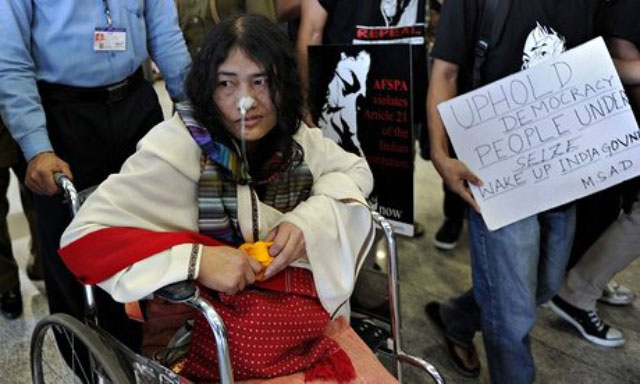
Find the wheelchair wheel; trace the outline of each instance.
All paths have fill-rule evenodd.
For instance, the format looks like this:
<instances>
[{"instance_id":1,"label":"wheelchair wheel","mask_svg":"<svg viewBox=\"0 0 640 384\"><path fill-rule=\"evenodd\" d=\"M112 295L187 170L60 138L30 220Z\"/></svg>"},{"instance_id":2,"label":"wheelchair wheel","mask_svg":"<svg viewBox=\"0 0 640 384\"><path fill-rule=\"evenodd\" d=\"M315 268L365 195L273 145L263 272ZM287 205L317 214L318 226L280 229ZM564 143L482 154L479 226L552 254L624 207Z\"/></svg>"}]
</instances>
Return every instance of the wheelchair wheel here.
<instances>
[{"instance_id":1,"label":"wheelchair wheel","mask_svg":"<svg viewBox=\"0 0 640 384\"><path fill-rule=\"evenodd\" d=\"M110 347L97 332L69 315L63 314L53 314L39 321L34 330L31 342L31 369L33 384L66 383L99 384L116 384L132 382L118 359L117 351Z\"/></svg>"}]
</instances>

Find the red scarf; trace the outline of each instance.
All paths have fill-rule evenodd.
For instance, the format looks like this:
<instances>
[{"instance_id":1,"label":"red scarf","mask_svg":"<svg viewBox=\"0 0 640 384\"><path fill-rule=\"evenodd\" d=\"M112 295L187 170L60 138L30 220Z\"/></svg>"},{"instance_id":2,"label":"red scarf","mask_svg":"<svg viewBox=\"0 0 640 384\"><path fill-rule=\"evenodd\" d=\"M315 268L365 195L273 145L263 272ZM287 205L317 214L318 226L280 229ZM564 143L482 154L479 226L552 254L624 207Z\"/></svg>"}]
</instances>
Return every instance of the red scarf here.
<instances>
[{"instance_id":1,"label":"red scarf","mask_svg":"<svg viewBox=\"0 0 640 384\"><path fill-rule=\"evenodd\" d=\"M201 295L212 304L221 316L227 328L232 365L236 379L267 378L286 375L305 370L305 381L320 379L334 380L341 383L348 382L355 378L355 371L349 358L336 342L324 335L330 319L317 297L312 275L307 269L288 268L283 272L266 281L235 295L216 295L204 288ZM58 251L67 266L84 284L95 284L110 277L119 271L139 261L179 244L198 243L209 246L225 245L204 235L191 232L160 232L131 228L107 228L88 234ZM182 374L199 382L216 382L218 378L215 342L210 327L202 315L197 314L191 343Z\"/></svg>"}]
</instances>

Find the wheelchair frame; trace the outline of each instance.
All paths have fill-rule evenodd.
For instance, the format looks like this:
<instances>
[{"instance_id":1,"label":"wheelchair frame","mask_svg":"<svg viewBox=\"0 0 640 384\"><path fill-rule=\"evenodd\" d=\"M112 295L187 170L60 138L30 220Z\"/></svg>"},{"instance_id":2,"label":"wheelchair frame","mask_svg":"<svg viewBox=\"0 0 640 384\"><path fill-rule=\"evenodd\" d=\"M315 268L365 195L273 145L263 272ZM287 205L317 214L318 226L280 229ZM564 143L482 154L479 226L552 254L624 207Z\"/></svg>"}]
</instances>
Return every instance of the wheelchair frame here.
<instances>
[{"instance_id":1,"label":"wheelchair frame","mask_svg":"<svg viewBox=\"0 0 640 384\"><path fill-rule=\"evenodd\" d=\"M435 384L444 384L445 380L431 363L405 352L402 347L397 249L394 231L390 223L379 213L371 211L373 220L382 230L385 236L388 252L388 289L391 318L391 331L393 343L392 354L395 364L396 376L399 382L403 382L402 362L418 368L429 375ZM97 309L92 285L84 285L85 301L85 325L100 336L107 345L115 348L120 355L125 358L130 374L134 375L133 383L144 383L185 384L185 379L151 359L138 355L100 328L97 319ZM194 282L179 282L160 289L153 293L170 302L185 304L195 308L205 316L215 337L219 371L221 384L233 384L234 382L225 326L221 318L210 303L200 297L199 291ZM55 173L55 181L61 187L70 206L71 213L75 217L83 200L70 180L63 173ZM41 320L36 327L32 337L31 356L34 356L34 348L42 348L42 336L38 335L40 329L48 323L64 320L68 322L70 317L59 314L53 314ZM36 364L32 358L31 369L34 384L40 384L36 380L41 377L36 374ZM79 323L73 326L78 327Z\"/></svg>"}]
</instances>

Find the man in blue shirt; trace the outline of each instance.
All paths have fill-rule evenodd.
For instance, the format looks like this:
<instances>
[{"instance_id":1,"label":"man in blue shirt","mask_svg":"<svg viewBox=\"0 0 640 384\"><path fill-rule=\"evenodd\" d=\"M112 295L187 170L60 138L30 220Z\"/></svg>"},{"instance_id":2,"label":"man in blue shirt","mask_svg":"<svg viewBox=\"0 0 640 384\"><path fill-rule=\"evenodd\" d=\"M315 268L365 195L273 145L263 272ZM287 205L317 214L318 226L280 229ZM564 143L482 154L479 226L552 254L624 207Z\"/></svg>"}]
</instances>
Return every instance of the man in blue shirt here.
<instances>
[{"instance_id":1,"label":"man in blue shirt","mask_svg":"<svg viewBox=\"0 0 640 384\"><path fill-rule=\"evenodd\" d=\"M39 220L46 286L51 312L65 312L81 318L84 307L81 287L57 256L60 236L70 220L67 207L63 205L53 178L54 172L61 171L73 178L77 188L82 189L101 183L110 173L117 172L126 158L135 151L135 144L149 129L162 120L162 113L154 90L143 78L141 65L150 56L163 73L170 96L177 102L184 98L183 82L191 62L178 24L174 0L60 0L52 2L15 0L6 0L0 4L0 114L28 161L25 183L36 194L35 205ZM101 324L134 347L139 337L121 332L135 327L124 326L123 306L99 298L102 315L110 318Z\"/></svg>"}]
</instances>

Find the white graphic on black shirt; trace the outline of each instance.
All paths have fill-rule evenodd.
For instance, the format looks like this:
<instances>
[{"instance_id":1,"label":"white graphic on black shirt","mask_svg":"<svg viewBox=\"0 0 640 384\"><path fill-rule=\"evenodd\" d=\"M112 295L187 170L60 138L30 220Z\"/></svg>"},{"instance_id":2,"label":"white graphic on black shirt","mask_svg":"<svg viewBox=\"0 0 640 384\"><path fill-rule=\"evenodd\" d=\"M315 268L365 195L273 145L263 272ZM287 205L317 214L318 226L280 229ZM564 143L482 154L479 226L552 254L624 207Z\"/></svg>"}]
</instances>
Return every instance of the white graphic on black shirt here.
<instances>
[{"instance_id":1,"label":"white graphic on black shirt","mask_svg":"<svg viewBox=\"0 0 640 384\"><path fill-rule=\"evenodd\" d=\"M322 107L319 126L324 127L324 135L335 141L347 151L363 156L363 152L358 138L357 109L358 103L364 101L367 92L366 84L371 62L370 54L362 50L356 57L350 57L343 52L334 72L334 76L328 86L325 103Z\"/></svg>"},{"instance_id":2,"label":"white graphic on black shirt","mask_svg":"<svg viewBox=\"0 0 640 384\"><path fill-rule=\"evenodd\" d=\"M380 10L387 27L392 26L408 26L416 24L418 12L418 0L380 0Z\"/></svg>"},{"instance_id":3,"label":"white graphic on black shirt","mask_svg":"<svg viewBox=\"0 0 640 384\"><path fill-rule=\"evenodd\" d=\"M524 50L522 70L525 70L538 64L550 58L556 57L566 50L566 43L564 38L551 28L543 26L538 22L537 25L528 36L525 45Z\"/></svg>"}]
</instances>

